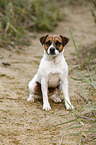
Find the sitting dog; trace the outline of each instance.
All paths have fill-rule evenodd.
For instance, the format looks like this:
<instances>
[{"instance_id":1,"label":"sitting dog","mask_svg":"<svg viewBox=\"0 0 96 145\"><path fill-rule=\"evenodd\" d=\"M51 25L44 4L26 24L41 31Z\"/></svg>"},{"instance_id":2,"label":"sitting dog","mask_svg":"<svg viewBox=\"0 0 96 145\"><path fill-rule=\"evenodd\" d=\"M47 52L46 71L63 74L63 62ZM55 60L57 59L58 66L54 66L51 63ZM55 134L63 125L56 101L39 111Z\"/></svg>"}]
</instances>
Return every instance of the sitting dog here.
<instances>
[{"instance_id":1,"label":"sitting dog","mask_svg":"<svg viewBox=\"0 0 96 145\"><path fill-rule=\"evenodd\" d=\"M44 54L42 59L41 60L38 71L34 77L29 83L28 85L29 89L29 99L28 97L27 101L33 101L34 103L34 98L35 94L44 96L43 97L43 109L46 110L50 110L51 108L48 99L48 95L52 95L54 101L57 102L61 102L60 98L57 97L58 89L59 91L61 87L62 89L65 100L65 103L66 109L72 109L74 108L70 101L68 94L68 79L67 81L68 73L68 66L64 58L63 54L64 50L64 46L68 43L69 39L68 38L61 35L60 36L56 35L52 36L53 35L45 35L47 36L42 36L40 39L41 44L44 46Z\"/></svg>"}]
</instances>

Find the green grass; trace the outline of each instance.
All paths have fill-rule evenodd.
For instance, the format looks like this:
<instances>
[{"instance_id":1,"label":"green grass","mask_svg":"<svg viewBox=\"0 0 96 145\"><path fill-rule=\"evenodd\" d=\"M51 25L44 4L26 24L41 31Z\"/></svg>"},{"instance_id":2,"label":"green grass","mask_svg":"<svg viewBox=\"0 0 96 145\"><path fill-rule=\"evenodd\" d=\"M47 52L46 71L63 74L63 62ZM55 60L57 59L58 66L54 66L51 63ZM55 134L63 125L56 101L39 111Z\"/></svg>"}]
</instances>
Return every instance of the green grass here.
<instances>
[{"instance_id":1,"label":"green grass","mask_svg":"<svg viewBox=\"0 0 96 145\"><path fill-rule=\"evenodd\" d=\"M75 117L71 120L69 120L65 122L58 124L54 125L54 127L63 125L67 125L67 131L70 132L70 130L73 130L73 133L69 133L69 135L74 136L80 137L79 141L78 139L78 144L81 145L83 145L86 141L87 143L90 142L94 142L96 139L95 135L96 133L96 126L95 128L96 120L96 103L94 98L96 97L96 83L93 79L91 74L89 70L87 70L89 75L88 77L87 75L87 78L82 75L76 71L73 71L79 79L72 78L76 81L79 81L81 85L82 84L84 83L87 88L86 87L83 91L82 87L80 87L81 93L78 93L79 97L84 100L83 101L84 103L82 104L80 108L76 109L72 109L71 115L72 113L74 116ZM78 131L79 128L80 131ZM89 135L90 132L90 137ZM63 118L63 115L62 116ZM65 129L64 130L65 132ZM76 130L77 129L77 132ZM63 137L63 134L62 135Z\"/></svg>"},{"instance_id":2,"label":"green grass","mask_svg":"<svg viewBox=\"0 0 96 145\"><path fill-rule=\"evenodd\" d=\"M93 8L91 9L91 13L94 19L95 25L96 23L96 0L93 0Z\"/></svg>"},{"instance_id":3,"label":"green grass","mask_svg":"<svg viewBox=\"0 0 96 145\"><path fill-rule=\"evenodd\" d=\"M19 45L22 49L22 45L29 44L28 39L25 32L26 30L30 32L37 31L53 31L57 25L57 23L60 19L60 11L59 6L57 0L55 2L52 0L13 0L0 0L0 47L4 47L12 49L13 47L17 47ZM57 7L58 4L58 8Z\"/></svg>"},{"instance_id":4,"label":"green grass","mask_svg":"<svg viewBox=\"0 0 96 145\"><path fill-rule=\"evenodd\" d=\"M95 76L96 74L91 65L91 58L89 53L88 56L87 70L83 66L83 70L82 68L81 72L78 72L78 65L74 66L70 71L73 71L75 77L71 77L72 80L79 82L80 86L80 90L77 93L83 102L79 108L77 109L72 109L71 113L74 118L65 122L63 122L59 124L54 125L54 127L58 126L62 126L66 125L67 126L67 130L65 127L64 132L66 129L69 133L71 130L75 132L71 133L68 134L73 136L73 135L78 137L79 136L78 144L81 145L82 145L86 142L95 142L96 138L95 136L96 132L96 125L95 127L96 121L96 87L96 78ZM82 60L79 54L79 52L74 39L70 28L69 27L69 31L75 48L77 56L80 62L79 66L82 65ZM88 73L86 74L88 75L84 75L84 72ZM61 117L65 117L66 113L64 116ZM83 76L82 74L83 71ZM69 115L68 113L67 115ZM62 135L63 137L63 134Z\"/></svg>"},{"instance_id":5,"label":"green grass","mask_svg":"<svg viewBox=\"0 0 96 145\"><path fill-rule=\"evenodd\" d=\"M78 119L80 124L80 121L82 125L86 126L86 124L89 124L89 126L91 121L93 124L93 126L95 122L96 124L96 103L94 99L96 96L96 80L94 79L95 73L92 68L91 66L90 53L88 55L88 60L87 75L88 73L87 77L82 75L76 71L73 72L76 74L77 78L71 78L73 79L80 82L80 84L85 84L85 86L86 86L84 90L80 86L81 93L78 93L81 98L83 98L83 99L85 103L81 108L78 109L80 110L73 110L74 115L78 122ZM83 138L85 131L86 133L87 134L89 132L94 132L96 133L96 128L94 128L91 126L92 130L86 131L82 130L81 128L81 130L78 134L80 135L80 138L79 145L82 145L84 141L84 138L82 142L82 136ZM83 67L81 60L78 49L76 45L71 31L69 27L69 30L74 46L78 57L80 61L80 63ZM90 116L91 117L86 116L88 117L84 116L88 113ZM86 141L89 142L88 138L86 138ZM86 127L83 128L87 129ZM84 66L83 69L84 71ZM85 112L86 110L86 114ZM95 131L93 130L95 129ZM83 132L83 136L82 134ZM85 136L87 136L86 134ZM83 114L85 115L82 115Z\"/></svg>"},{"instance_id":6,"label":"green grass","mask_svg":"<svg viewBox=\"0 0 96 145\"><path fill-rule=\"evenodd\" d=\"M74 47L76 51L77 55L79 59L81 68L84 69L84 68L81 58L79 54L79 51L76 44L72 33L70 28L69 27L69 32L71 36Z\"/></svg>"}]
</instances>

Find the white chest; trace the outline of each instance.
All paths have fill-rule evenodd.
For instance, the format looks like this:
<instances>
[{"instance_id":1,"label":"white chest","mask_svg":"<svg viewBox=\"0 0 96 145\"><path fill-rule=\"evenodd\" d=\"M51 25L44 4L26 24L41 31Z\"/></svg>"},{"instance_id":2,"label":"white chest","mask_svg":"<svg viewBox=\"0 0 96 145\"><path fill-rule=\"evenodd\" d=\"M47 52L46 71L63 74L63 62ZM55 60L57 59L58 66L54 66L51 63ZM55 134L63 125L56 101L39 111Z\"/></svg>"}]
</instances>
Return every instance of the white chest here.
<instances>
[{"instance_id":1,"label":"white chest","mask_svg":"<svg viewBox=\"0 0 96 145\"><path fill-rule=\"evenodd\" d=\"M57 87L58 86L60 82L59 73L49 73L48 78L48 87Z\"/></svg>"}]
</instances>

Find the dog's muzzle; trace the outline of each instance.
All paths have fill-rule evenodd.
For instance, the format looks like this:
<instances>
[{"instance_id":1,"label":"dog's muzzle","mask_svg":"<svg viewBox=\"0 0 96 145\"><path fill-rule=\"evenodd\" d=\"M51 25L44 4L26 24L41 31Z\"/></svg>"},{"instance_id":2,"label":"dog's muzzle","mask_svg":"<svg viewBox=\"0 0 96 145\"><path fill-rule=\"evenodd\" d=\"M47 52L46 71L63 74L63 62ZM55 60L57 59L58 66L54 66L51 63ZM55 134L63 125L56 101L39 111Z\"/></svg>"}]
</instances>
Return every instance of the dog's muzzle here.
<instances>
[{"instance_id":1,"label":"dog's muzzle","mask_svg":"<svg viewBox=\"0 0 96 145\"><path fill-rule=\"evenodd\" d=\"M56 48L52 47L50 49L50 54L53 55L55 54L55 49Z\"/></svg>"},{"instance_id":2,"label":"dog's muzzle","mask_svg":"<svg viewBox=\"0 0 96 145\"><path fill-rule=\"evenodd\" d=\"M50 55L54 56L60 53L59 52L53 45L49 47L47 51L47 54Z\"/></svg>"}]
</instances>

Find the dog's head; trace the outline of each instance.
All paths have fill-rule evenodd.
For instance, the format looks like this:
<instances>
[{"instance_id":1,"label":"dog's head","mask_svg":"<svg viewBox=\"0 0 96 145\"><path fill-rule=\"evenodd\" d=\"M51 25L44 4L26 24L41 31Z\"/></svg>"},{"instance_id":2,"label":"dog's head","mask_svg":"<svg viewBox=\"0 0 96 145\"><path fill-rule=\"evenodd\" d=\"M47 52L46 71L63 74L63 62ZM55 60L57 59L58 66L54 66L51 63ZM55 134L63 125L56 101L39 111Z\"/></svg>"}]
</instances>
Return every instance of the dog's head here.
<instances>
[{"instance_id":1,"label":"dog's head","mask_svg":"<svg viewBox=\"0 0 96 145\"><path fill-rule=\"evenodd\" d=\"M68 43L69 39L68 38L61 35L60 36L58 35L53 35L55 36L49 35L44 35L46 36L42 36L40 39L41 44L44 45L45 51L46 51L48 55L55 56L59 54L59 53L63 51L64 46Z\"/></svg>"}]
</instances>

